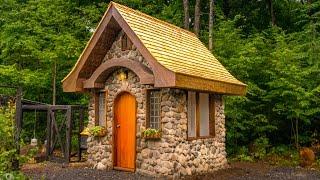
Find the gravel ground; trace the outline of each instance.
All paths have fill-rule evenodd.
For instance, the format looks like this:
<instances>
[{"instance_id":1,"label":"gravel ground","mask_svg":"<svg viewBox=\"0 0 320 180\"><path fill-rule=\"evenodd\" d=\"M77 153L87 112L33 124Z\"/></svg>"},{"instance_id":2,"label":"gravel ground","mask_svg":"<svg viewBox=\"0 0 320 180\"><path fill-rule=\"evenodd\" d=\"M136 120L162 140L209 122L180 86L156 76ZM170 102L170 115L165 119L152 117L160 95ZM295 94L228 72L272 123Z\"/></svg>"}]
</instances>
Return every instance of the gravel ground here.
<instances>
[{"instance_id":1,"label":"gravel ground","mask_svg":"<svg viewBox=\"0 0 320 180\"><path fill-rule=\"evenodd\" d=\"M283 167L271 166L261 162L250 163L246 162L235 162L230 164L230 168L218 171L212 174L205 175L195 178L191 177L187 179L209 179L230 180L228 179L237 180L257 180L255 179L264 180L320 180L320 171L312 169L306 169L299 167Z\"/></svg>"},{"instance_id":2,"label":"gravel ground","mask_svg":"<svg viewBox=\"0 0 320 180\"><path fill-rule=\"evenodd\" d=\"M296 180L320 180L320 171L310 169L306 169L297 167L280 167L270 166L266 164L262 163L255 163L235 162L230 164L230 168L223 170L218 171L212 174L208 174L199 176L193 176L183 177L183 179L190 180L216 179L220 180L226 180L230 179L234 180L240 180L273 179L285 180L289 179ZM31 179L49 179L51 180L70 179L79 180L86 179L96 180L94 179L133 180L138 180L155 179L150 177L140 175L132 173L117 171L101 171L89 168L83 163L73 163L67 167L63 165L49 162L48 163L34 164L30 164L23 166L22 171Z\"/></svg>"},{"instance_id":3,"label":"gravel ground","mask_svg":"<svg viewBox=\"0 0 320 180\"><path fill-rule=\"evenodd\" d=\"M77 180L106 180L110 179L115 180L146 180L151 178L133 173L118 171L102 171L90 168L89 168L87 164L81 163L73 163L67 167L64 165L55 163L47 162L45 163L33 164L29 164L22 167L22 172L26 175L31 179L40 180L46 179L51 180L70 180L68 179Z\"/></svg>"}]
</instances>

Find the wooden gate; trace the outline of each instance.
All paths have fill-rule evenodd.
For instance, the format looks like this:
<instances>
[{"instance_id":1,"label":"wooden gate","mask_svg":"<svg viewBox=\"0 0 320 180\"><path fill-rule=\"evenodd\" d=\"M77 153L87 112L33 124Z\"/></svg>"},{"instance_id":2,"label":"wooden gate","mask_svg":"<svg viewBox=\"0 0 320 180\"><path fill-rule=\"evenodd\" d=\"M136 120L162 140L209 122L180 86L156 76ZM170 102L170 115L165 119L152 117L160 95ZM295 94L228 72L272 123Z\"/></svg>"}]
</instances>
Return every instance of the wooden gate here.
<instances>
[{"instance_id":1,"label":"wooden gate","mask_svg":"<svg viewBox=\"0 0 320 180\"><path fill-rule=\"evenodd\" d=\"M72 135L76 135L78 139L77 150L77 154L79 162L81 158L81 138L80 133L83 129L84 112L86 108L81 106L65 105L22 105L22 111L34 110L43 111L47 111L47 131L46 138L47 142L46 147L46 159L49 160L62 160L67 163L70 162L71 152L71 143ZM60 159L58 154L55 154L55 149L56 151L58 146L62 155ZM57 117L59 114L63 117L58 121ZM78 115L78 117L75 116Z\"/></svg>"},{"instance_id":2,"label":"wooden gate","mask_svg":"<svg viewBox=\"0 0 320 180\"><path fill-rule=\"evenodd\" d=\"M76 135L78 140L77 148L77 152L78 160L81 161L81 138L80 133L83 129L83 125L84 115L87 107L76 105L52 105L34 101L23 99L22 94L22 88L13 86L1 85L0 84L0 88L12 89L15 91L15 95L0 95L0 106L1 106L7 103L8 99L12 99L16 106L14 135L16 148L16 153L19 154L20 152L20 136L22 128L23 120L23 114L28 112L32 112L38 111L47 113L47 127L46 138L47 142L46 151L46 159L51 160L54 154L53 153L59 144L59 146L63 155L63 161L69 164L71 153L71 143L72 135ZM57 113L61 111L64 115L63 121L59 122L57 120ZM12 163L15 170L19 168L19 163L18 159L13 159Z\"/></svg>"}]
</instances>

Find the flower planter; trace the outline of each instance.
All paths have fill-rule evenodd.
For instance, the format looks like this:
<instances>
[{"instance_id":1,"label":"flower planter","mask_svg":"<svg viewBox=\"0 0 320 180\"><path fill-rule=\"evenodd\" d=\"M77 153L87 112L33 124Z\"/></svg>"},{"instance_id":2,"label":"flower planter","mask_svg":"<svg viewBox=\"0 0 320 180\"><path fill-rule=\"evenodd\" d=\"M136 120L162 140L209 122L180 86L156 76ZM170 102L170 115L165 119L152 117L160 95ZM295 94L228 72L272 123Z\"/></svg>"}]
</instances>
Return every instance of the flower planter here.
<instances>
[{"instance_id":1,"label":"flower planter","mask_svg":"<svg viewBox=\"0 0 320 180\"><path fill-rule=\"evenodd\" d=\"M142 132L142 137L147 140L160 140L161 138L161 132L158 130L152 129L148 129Z\"/></svg>"},{"instance_id":2,"label":"flower planter","mask_svg":"<svg viewBox=\"0 0 320 180\"><path fill-rule=\"evenodd\" d=\"M147 140L160 140L161 139L161 135L159 134L160 135L156 135L144 136L143 138Z\"/></svg>"},{"instance_id":3,"label":"flower planter","mask_svg":"<svg viewBox=\"0 0 320 180\"><path fill-rule=\"evenodd\" d=\"M86 128L79 134L82 136L86 137L90 136L97 137L103 137L107 135L107 131L105 127L99 126L95 126L90 128Z\"/></svg>"},{"instance_id":4,"label":"flower planter","mask_svg":"<svg viewBox=\"0 0 320 180\"><path fill-rule=\"evenodd\" d=\"M103 137L107 135L107 132L105 128L104 128L102 129L101 129L98 133L93 136L97 137Z\"/></svg>"}]
</instances>

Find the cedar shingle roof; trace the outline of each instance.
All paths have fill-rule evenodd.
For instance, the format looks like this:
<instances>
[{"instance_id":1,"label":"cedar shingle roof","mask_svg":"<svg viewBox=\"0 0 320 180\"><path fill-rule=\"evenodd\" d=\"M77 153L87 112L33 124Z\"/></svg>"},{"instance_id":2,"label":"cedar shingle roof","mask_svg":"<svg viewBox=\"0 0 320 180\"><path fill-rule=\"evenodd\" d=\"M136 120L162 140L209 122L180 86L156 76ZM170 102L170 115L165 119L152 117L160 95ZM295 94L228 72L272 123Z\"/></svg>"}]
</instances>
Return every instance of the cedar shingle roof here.
<instances>
[{"instance_id":1,"label":"cedar shingle roof","mask_svg":"<svg viewBox=\"0 0 320 180\"><path fill-rule=\"evenodd\" d=\"M246 85L238 80L227 71L223 65L222 65L193 33L178 27L145 14L141 12L113 2L111 2L106 12L83 52L71 72L67 75L63 81L63 89L68 92L83 91L85 82L89 79L93 72L99 65L102 59L102 55L106 53L108 49L100 47L108 47L102 44L110 44L113 40L114 32L119 28L124 30L145 58L151 64L154 77L154 87L171 87L213 92L225 94L244 95L246 92ZM95 88L91 87L86 86L86 88ZM90 83L95 85L95 82Z\"/></svg>"},{"instance_id":2,"label":"cedar shingle roof","mask_svg":"<svg viewBox=\"0 0 320 180\"><path fill-rule=\"evenodd\" d=\"M122 5L115 3L113 3L116 8L128 24L140 39L145 46L157 61L166 68L174 72L203 78L213 80L221 81L235 84L244 85L244 84L231 75L225 68L212 54L195 35L195 34L183 29L145 14Z\"/></svg>"}]
</instances>

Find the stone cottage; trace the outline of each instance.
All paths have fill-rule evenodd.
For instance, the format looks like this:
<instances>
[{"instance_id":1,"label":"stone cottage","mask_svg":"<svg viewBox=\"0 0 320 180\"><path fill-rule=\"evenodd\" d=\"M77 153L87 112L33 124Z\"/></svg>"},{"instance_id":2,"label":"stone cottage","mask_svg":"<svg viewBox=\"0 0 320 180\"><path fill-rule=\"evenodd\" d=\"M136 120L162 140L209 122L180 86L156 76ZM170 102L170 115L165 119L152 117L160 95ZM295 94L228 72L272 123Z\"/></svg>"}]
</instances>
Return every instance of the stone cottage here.
<instances>
[{"instance_id":1,"label":"stone cottage","mask_svg":"<svg viewBox=\"0 0 320 180\"><path fill-rule=\"evenodd\" d=\"M178 177L182 175L211 172L227 166L225 146L225 121L223 95L245 95L247 86L232 76L201 42L193 33L124 6L111 2L107 10L83 52L72 70L63 81L63 88L65 92L82 92L90 94L89 115L89 126L102 126L106 128L106 135L102 137L88 137L88 161L95 167L102 169L114 169L135 172L155 176L163 176ZM156 130L158 136L154 139L147 138L144 133L147 129Z\"/></svg>"}]
</instances>

